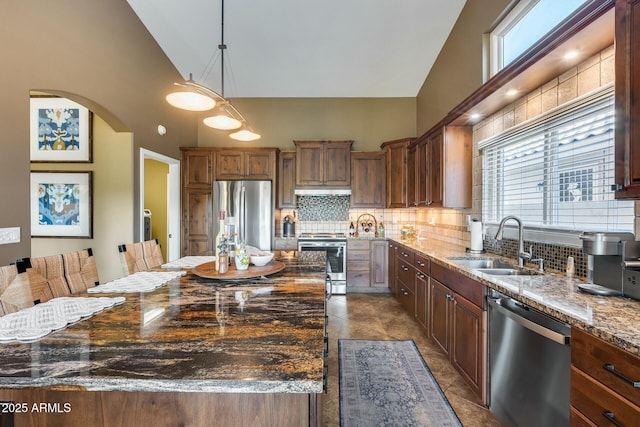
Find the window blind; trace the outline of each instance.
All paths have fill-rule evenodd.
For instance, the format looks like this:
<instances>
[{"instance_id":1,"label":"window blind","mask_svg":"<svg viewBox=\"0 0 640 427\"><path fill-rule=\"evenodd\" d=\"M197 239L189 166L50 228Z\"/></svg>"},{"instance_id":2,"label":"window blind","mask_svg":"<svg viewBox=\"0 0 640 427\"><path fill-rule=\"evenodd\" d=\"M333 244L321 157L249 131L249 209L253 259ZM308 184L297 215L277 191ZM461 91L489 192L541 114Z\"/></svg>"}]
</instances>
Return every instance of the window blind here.
<instances>
[{"instance_id":1,"label":"window blind","mask_svg":"<svg viewBox=\"0 0 640 427\"><path fill-rule=\"evenodd\" d=\"M634 222L634 201L616 201L610 187L614 182L614 105L613 90L608 88L603 91L553 111L528 124L510 130L480 144L483 157L483 222L496 223L507 214L516 215L528 225L548 229L567 230L632 231Z\"/></svg>"}]
</instances>

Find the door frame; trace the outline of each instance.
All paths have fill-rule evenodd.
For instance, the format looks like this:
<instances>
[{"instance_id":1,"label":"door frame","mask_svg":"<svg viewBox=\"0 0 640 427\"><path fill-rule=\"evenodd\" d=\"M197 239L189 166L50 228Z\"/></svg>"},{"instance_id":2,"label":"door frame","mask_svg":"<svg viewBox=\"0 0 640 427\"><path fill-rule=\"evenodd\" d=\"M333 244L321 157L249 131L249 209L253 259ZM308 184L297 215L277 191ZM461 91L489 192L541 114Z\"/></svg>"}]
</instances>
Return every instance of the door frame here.
<instances>
[{"instance_id":1,"label":"door frame","mask_svg":"<svg viewBox=\"0 0 640 427\"><path fill-rule=\"evenodd\" d=\"M139 182L140 203L139 210L141 214L139 220L139 242L144 240L144 207L144 163L145 159L151 159L167 164L169 168L169 173L167 179L167 239L168 245L166 262L174 261L180 257L180 248L181 244L180 239L180 161L175 159L140 147L139 166L140 173Z\"/></svg>"}]
</instances>

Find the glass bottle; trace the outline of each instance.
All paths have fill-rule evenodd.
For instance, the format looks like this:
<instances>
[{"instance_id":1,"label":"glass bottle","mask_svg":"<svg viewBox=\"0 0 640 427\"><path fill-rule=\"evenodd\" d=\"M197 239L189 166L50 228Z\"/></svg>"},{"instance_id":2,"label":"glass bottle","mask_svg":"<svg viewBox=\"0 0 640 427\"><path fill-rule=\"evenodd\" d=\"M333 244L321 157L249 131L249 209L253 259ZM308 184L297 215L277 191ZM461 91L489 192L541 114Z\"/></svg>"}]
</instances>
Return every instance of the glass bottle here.
<instances>
[{"instance_id":1,"label":"glass bottle","mask_svg":"<svg viewBox=\"0 0 640 427\"><path fill-rule=\"evenodd\" d=\"M226 212L223 210L219 210L219 231L215 239L214 245L215 255L216 271L220 271L220 262L219 257L221 249L220 246L221 240L225 239L224 240L226 244L225 224L225 220Z\"/></svg>"}]
</instances>

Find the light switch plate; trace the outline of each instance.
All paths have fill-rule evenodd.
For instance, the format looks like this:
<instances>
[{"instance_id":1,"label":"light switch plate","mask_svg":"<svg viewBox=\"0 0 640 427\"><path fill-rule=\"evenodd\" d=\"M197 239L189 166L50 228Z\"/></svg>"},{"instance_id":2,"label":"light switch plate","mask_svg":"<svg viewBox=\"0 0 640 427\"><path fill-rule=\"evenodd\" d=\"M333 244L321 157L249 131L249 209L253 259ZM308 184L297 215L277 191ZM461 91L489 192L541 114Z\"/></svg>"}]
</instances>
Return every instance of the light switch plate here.
<instances>
[{"instance_id":1,"label":"light switch plate","mask_svg":"<svg viewBox=\"0 0 640 427\"><path fill-rule=\"evenodd\" d=\"M8 228L0 228L0 244L20 243L20 227L10 227Z\"/></svg>"}]
</instances>

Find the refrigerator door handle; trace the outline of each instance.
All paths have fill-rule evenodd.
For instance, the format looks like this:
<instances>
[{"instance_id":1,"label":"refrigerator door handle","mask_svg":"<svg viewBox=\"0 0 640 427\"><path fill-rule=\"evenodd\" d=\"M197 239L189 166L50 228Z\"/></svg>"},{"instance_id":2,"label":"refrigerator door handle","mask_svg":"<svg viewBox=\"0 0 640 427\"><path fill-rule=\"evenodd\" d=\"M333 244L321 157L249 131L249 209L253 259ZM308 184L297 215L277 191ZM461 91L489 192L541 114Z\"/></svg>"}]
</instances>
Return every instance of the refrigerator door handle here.
<instances>
[{"instance_id":1,"label":"refrigerator door handle","mask_svg":"<svg viewBox=\"0 0 640 427\"><path fill-rule=\"evenodd\" d=\"M240 190L239 211L240 213L238 221L237 219L239 230L238 234L242 240L242 242L246 243L247 239L246 231L247 232L246 216L245 212L246 208L246 188L243 182Z\"/></svg>"}]
</instances>

